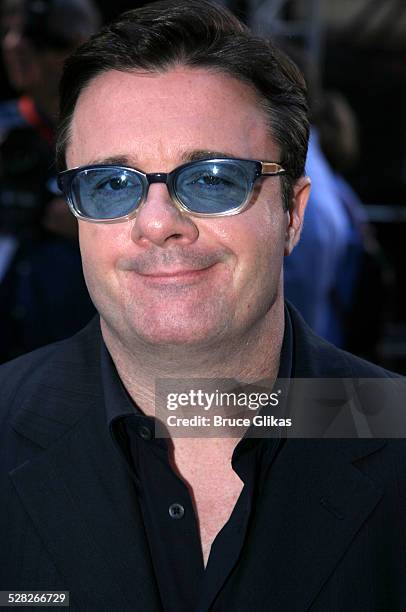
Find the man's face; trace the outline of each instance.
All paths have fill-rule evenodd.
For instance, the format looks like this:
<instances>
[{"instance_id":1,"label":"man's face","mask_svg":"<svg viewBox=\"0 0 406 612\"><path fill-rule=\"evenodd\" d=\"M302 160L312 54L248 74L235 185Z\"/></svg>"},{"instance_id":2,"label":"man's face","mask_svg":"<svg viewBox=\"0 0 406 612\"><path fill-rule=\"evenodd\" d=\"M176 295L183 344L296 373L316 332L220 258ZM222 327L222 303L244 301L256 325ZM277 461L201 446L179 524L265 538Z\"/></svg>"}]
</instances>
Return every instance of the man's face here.
<instances>
[{"instance_id":1,"label":"man's face","mask_svg":"<svg viewBox=\"0 0 406 612\"><path fill-rule=\"evenodd\" d=\"M134 340L152 344L184 344L207 345L241 337L266 319L276 299L282 297L281 268L284 254L292 248L297 232L290 231L300 217L283 212L280 177L262 179L254 192L250 206L241 214L228 217L200 218L181 213L171 201L165 184L153 184L135 219L114 224L79 222L79 234L85 276L91 296L108 331L129 347ZM99 163L112 158L125 158L127 165L145 172L168 172L184 162L194 151L216 152L214 156L230 156L268 161L279 161L279 150L268 134L265 118L251 88L227 75L180 67L163 74L145 74L110 71L95 78L81 94L73 116L71 138L67 153L68 167ZM305 189L298 190L300 203L295 210L304 210Z\"/></svg>"}]
</instances>

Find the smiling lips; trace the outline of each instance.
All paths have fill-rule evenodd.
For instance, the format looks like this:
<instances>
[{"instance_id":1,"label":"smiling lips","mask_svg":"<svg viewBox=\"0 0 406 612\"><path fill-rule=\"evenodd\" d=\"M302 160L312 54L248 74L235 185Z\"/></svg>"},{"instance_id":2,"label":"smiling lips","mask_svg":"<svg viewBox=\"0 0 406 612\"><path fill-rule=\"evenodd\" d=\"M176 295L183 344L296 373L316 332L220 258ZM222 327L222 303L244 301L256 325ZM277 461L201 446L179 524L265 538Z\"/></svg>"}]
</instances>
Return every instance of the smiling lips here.
<instances>
[{"instance_id":1,"label":"smiling lips","mask_svg":"<svg viewBox=\"0 0 406 612\"><path fill-rule=\"evenodd\" d=\"M167 278L189 276L193 276L203 272L214 266L210 266L205 268L197 269L179 269L171 271L172 270L166 270L151 272L144 274L140 273L140 275L149 278Z\"/></svg>"},{"instance_id":2,"label":"smiling lips","mask_svg":"<svg viewBox=\"0 0 406 612\"><path fill-rule=\"evenodd\" d=\"M189 269L191 268L180 269L155 271L145 274L139 274L139 275L145 283L153 285L184 284L193 283L200 280L201 277L209 272L213 268L215 264L208 267L197 269Z\"/></svg>"},{"instance_id":3,"label":"smiling lips","mask_svg":"<svg viewBox=\"0 0 406 612\"><path fill-rule=\"evenodd\" d=\"M219 263L224 262L227 255L224 250L207 253L190 251L188 248L175 251L141 253L135 257L123 258L118 262L119 269L123 271L134 272L147 281L166 282L184 280L184 281L196 279L208 272Z\"/></svg>"}]
</instances>

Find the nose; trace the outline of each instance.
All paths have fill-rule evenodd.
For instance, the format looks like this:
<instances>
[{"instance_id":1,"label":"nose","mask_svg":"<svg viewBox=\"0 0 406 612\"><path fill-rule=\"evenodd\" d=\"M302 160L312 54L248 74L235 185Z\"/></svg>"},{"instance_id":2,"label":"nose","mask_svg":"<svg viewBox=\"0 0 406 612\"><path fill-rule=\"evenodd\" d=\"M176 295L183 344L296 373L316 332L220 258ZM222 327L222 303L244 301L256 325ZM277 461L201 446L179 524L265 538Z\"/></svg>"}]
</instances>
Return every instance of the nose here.
<instances>
[{"instance_id":1,"label":"nose","mask_svg":"<svg viewBox=\"0 0 406 612\"><path fill-rule=\"evenodd\" d=\"M147 198L143 203L137 213L132 229L132 240L142 246L146 246L150 243L162 247L174 244L185 245L193 243L198 237L199 233L193 218L180 211L171 200L166 184L158 183L150 185Z\"/></svg>"}]
</instances>

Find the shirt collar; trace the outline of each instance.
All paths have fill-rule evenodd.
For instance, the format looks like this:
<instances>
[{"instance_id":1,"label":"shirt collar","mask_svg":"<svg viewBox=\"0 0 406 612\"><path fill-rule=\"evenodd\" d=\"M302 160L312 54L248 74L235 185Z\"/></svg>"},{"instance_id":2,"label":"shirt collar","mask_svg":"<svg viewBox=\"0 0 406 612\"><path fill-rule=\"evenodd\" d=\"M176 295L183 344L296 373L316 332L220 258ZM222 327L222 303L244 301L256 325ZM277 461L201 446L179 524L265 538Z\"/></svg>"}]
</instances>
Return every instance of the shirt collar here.
<instances>
[{"instance_id":1,"label":"shirt collar","mask_svg":"<svg viewBox=\"0 0 406 612\"><path fill-rule=\"evenodd\" d=\"M109 353L102 337L101 342L101 370L102 384L104 396L107 422L110 427L112 422L118 418L127 415L142 414L136 405L130 398L120 379L113 361Z\"/></svg>"}]
</instances>

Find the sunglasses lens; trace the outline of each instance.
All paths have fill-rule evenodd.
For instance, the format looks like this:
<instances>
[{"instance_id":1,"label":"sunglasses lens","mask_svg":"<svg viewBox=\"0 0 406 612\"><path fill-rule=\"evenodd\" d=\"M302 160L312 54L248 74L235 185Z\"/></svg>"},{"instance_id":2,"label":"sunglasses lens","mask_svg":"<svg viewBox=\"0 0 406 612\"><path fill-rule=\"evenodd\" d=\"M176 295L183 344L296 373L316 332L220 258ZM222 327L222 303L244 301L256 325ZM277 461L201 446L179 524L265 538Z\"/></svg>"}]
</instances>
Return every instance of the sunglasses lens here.
<instances>
[{"instance_id":1,"label":"sunglasses lens","mask_svg":"<svg viewBox=\"0 0 406 612\"><path fill-rule=\"evenodd\" d=\"M92 219L104 220L124 217L134 210L140 203L143 193L143 184L140 176L133 172L119 168L93 168L77 173L71 184L71 196L74 207L81 216Z\"/></svg>"},{"instance_id":2,"label":"sunglasses lens","mask_svg":"<svg viewBox=\"0 0 406 612\"><path fill-rule=\"evenodd\" d=\"M204 214L220 214L230 212L240 207L247 199L251 191L256 167L255 162L245 162L229 160L208 160L189 164L180 170L174 182L175 193L178 198L189 211Z\"/></svg>"}]
</instances>

